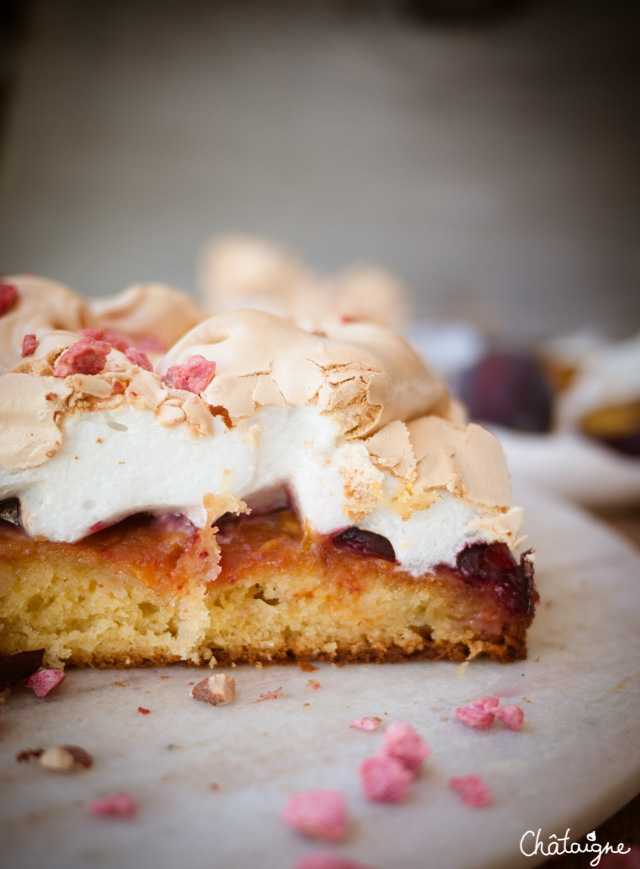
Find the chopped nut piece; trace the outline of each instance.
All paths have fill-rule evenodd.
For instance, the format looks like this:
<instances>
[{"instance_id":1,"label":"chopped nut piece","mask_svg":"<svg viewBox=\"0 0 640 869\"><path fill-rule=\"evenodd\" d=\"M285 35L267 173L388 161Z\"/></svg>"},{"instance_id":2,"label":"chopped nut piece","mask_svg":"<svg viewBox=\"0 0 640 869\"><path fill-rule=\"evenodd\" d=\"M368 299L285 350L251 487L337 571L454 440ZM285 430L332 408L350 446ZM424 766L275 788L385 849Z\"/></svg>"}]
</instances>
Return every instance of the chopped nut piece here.
<instances>
[{"instance_id":1,"label":"chopped nut piece","mask_svg":"<svg viewBox=\"0 0 640 869\"><path fill-rule=\"evenodd\" d=\"M70 772L81 768L88 769L93 765L93 758L86 750L78 746L64 745L45 750L39 757L40 763L46 768L53 771L62 772Z\"/></svg>"},{"instance_id":2,"label":"chopped nut piece","mask_svg":"<svg viewBox=\"0 0 640 869\"><path fill-rule=\"evenodd\" d=\"M33 757L38 758L44 753L44 749L40 748L34 749L29 748L21 751L16 755L16 760L19 762L29 761Z\"/></svg>"},{"instance_id":3,"label":"chopped nut piece","mask_svg":"<svg viewBox=\"0 0 640 869\"><path fill-rule=\"evenodd\" d=\"M195 699L208 703L215 706L230 704L235 698L235 679L225 674L216 674L208 677L195 685L190 692L190 696Z\"/></svg>"}]
</instances>

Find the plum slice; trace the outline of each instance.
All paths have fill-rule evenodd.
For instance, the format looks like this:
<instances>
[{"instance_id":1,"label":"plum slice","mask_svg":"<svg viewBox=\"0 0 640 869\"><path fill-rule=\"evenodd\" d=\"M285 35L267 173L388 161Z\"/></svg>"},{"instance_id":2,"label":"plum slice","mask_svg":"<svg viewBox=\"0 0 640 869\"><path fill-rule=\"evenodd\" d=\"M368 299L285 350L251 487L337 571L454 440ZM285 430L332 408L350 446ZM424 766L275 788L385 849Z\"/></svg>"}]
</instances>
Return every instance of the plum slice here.
<instances>
[{"instance_id":1,"label":"plum slice","mask_svg":"<svg viewBox=\"0 0 640 869\"><path fill-rule=\"evenodd\" d=\"M456 572L467 583L477 588L487 587L511 614L527 616L531 614L533 609L533 566L531 560L527 557L528 553L523 554L518 564L506 544L502 543L488 544L480 543L468 545L458 554Z\"/></svg>"},{"instance_id":2,"label":"plum slice","mask_svg":"<svg viewBox=\"0 0 640 869\"><path fill-rule=\"evenodd\" d=\"M375 556L390 561L396 561L395 553L392 545L388 539L381 535L361 529L355 526L351 526L344 531L331 537L333 545L338 549L357 552L366 556Z\"/></svg>"},{"instance_id":3,"label":"plum slice","mask_svg":"<svg viewBox=\"0 0 640 869\"><path fill-rule=\"evenodd\" d=\"M520 352L495 351L488 354L476 364L461 374L458 386L459 397L466 405L473 419L522 431L543 433L550 430L552 423L554 394L551 385L541 364L530 353Z\"/></svg>"}]
</instances>

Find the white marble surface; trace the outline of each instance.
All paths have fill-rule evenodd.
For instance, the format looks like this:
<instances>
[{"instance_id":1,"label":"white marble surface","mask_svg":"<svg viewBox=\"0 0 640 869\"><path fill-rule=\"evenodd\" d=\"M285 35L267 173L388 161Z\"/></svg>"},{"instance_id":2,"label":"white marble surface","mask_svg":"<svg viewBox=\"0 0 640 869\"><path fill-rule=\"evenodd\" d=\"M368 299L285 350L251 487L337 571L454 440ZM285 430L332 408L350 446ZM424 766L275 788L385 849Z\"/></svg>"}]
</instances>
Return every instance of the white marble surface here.
<instances>
[{"instance_id":1,"label":"white marble surface","mask_svg":"<svg viewBox=\"0 0 640 869\"><path fill-rule=\"evenodd\" d=\"M530 540L536 547L540 607L530 635L529 660L507 666L479 660L460 672L454 664L429 662L392 666L324 666L310 674L295 668L236 668L237 698L232 706L214 708L188 699L189 684L200 677L200 671L178 668L144 671L72 671L57 690L41 701L25 689L15 690L0 715L0 833L3 863L13 869L81 869L132 866L159 869L214 867L293 867L299 856L320 848L285 828L278 815L292 790L324 786L345 791L352 827L345 845L322 847L380 869L490 869L535 865L539 858L520 856L518 843L527 829L562 836L569 827L573 842L625 803L640 789L640 749L638 742L640 640L638 634L640 557L632 548L584 513L530 490L517 497L526 505ZM386 721L409 720L432 747L432 755L404 804L385 806L367 803L360 792L357 764L377 748L382 735L350 729L351 718L378 715ZM517 733L496 725L485 733L464 728L452 715L455 707L491 693L525 708L525 727ZM45 772L36 761L17 763L14 756L20 749L60 743L80 744L95 756L94 769L67 777ZM462 804L445 785L450 775L481 773L495 794L494 806L477 811ZM138 815L126 820L95 818L88 813L86 801L125 789L138 799ZM282 697L255 704L261 693L282 687ZM315 692L306 685L311 677L322 684ZM138 713L138 705L151 709L149 716Z\"/></svg>"},{"instance_id":2,"label":"white marble surface","mask_svg":"<svg viewBox=\"0 0 640 869\"><path fill-rule=\"evenodd\" d=\"M640 504L640 458L624 455L572 431L562 431L545 434L522 433L491 426L492 430L499 437L505 452L512 478L518 481L527 481L552 493L589 508L605 508L634 507Z\"/></svg>"}]
</instances>

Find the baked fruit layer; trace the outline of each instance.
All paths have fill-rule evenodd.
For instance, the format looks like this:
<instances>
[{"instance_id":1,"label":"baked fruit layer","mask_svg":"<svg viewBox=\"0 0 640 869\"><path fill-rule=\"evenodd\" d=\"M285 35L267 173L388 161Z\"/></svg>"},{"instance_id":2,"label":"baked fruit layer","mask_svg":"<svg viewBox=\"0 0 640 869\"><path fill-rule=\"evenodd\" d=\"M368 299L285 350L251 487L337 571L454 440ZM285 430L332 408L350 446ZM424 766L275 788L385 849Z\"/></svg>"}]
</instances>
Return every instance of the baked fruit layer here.
<instances>
[{"instance_id":1,"label":"baked fruit layer","mask_svg":"<svg viewBox=\"0 0 640 869\"><path fill-rule=\"evenodd\" d=\"M457 661L481 655L505 662L526 657L525 633L531 621L535 599L531 565L526 557L517 565L506 546L478 544L460 552L456 565L442 565L418 579L401 568L385 549L384 538L356 531L333 538L311 534L289 510L281 510L264 515L222 519L215 528L197 529L182 519L136 516L73 544L35 540L7 522L0 522L0 654L45 647L49 665L63 662L84 666L156 665L174 662L205 663L309 661L398 661L414 658L444 658ZM220 570L214 568L220 548Z\"/></svg>"}]
</instances>

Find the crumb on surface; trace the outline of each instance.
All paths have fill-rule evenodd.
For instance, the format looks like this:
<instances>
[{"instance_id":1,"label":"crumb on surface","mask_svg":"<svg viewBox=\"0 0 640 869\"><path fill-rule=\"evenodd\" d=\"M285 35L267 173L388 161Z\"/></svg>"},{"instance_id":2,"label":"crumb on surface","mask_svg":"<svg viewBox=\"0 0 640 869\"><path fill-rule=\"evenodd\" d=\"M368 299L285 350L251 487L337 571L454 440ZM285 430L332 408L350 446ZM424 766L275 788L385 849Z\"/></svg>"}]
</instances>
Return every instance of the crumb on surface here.
<instances>
[{"instance_id":1,"label":"crumb on surface","mask_svg":"<svg viewBox=\"0 0 640 869\"><path fill-rule=\"evenodd\" d=\"M137 807L135 799L127 792L121 792L104 798L96 799L89 802L89 810L93 815L101 817L130 817L135 814Z\"/></svg>"},{"instance_id":2,"label":"crumb on surface","mask_svg":"<svg viewBox=\"0 0 640 869\"><path fill-rule=\"evenodd\" d=\"M195 685L190 692L190 696L194 699L207 703L214 706L227 705L235 700L236 688L235 678L221 673L213 674Z\"/></svg>"},{"instance_id":3,"label":"crumb on surface","mask_svg":"<svg viewBox=\"0 0 640 869\"><path fill-rule=\"evenodd\" d=\"M282 818L290 827L307 836L333 842L342 841L348 833L348 825L346 803L343 795L340 791L324 789L317 789L308 791L293 793L289 798L282 813Z\"/></svg>"},{"instance_id":4,"label":"crumb on surface","mask_svg":"<svg viewBox=\"0 0 640 869\"><path fill-rule=\"evenodd\" d=\"M39 754L39 761L42 766L49 770L57 772L70 772L82 769L90 769L93 765L93 758L89 752L79 746L69 745L61 745L47 749Z\"/></svg>"},{"instance_id":5,"label":"crumb on surface","mask_svg":"<svg viewBox=\"0 0 640 869\"><path fill-rule=\"evenodd\" d=\"M399 721L393 723L386 729L383 742L378 752L379 757L392 757L397 760L410 772L415 773L430 754L430 749L408 722Z\"/></svg>"},{"instance_id":6,"label":"crumb on surface","mask_svg":"<svg viewBox=\"0 0 640 869\"><path fill-rule=\"evenodd\" d=\"M490 805L493 801L493 797L491 792L481 776L473 774L461 777L452 777L447 784L452 789L459 791L461 801L468 805L478 808Z\"/></svg>"},{"instance_id":7,"label":"crumb on surface","mask_svg":"<svg viewBox=\"0 0 640 869\"><path fill-rule=\"evenodd\" d=\"M360 764L360 776L364 792L367 799L374 802L395 803L403 800L414 777L413 773L398 760L394 757L378 755L367 759Z\"/></svg>"},{"instance_id":8,"label":"crumb on surface","mask_svg":"<svg viewBox=\"0 0 640 869\"><path fill-rule=\"evenodd\" d=\"M37 697L41 698L45 696L65 680L66 675L61 669L40 669L27 678L25 685L33 690Z\"/></svg>"},{"instance_id":9,"label":"crumb on surface","mask_svg":"<svg viewBox=\"0 0 640 869\"><path fill-rule=\"evenodd\" d=\"M352 728L370 732L375 730L381 725L381 719L378 717L367 717L359 719L355 719L350 722L350 727Z\"/></svg>"}]
</instances>

